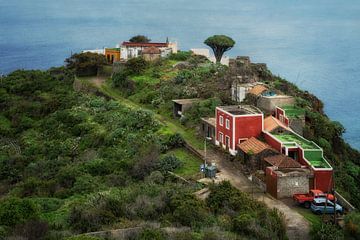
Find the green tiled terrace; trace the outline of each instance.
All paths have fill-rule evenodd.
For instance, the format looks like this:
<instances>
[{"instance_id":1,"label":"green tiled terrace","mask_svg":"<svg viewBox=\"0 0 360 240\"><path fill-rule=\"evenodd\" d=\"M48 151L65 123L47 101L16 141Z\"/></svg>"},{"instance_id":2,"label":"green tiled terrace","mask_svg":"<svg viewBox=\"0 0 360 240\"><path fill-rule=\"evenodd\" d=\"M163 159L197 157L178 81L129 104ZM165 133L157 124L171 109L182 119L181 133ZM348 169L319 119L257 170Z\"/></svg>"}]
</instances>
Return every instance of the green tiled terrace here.
<instances>
[{"instance_id":1,"label":"green tiled terrace","mask_svg":"<svg viewBox=\"0 0 360 240\"><path fill-rule=\"evenodd\" d=\"M330 166L325 160L322 156L322 150L310 151L308 150L307 152L305 149L304 153L305 157L310 163L313 167L318 168L330 168Z\"/></svg>"},{"instance_id":2,"label":"green tiled terrace","mask_svg":"<svg viewBox=\"0 0 360 240\"><path fill-rule=\"evenodd\" d=\"M296 143L302 147L304 149L319 149L315 144L294 134L290 132L284 132L286 133L276 134L272 134L272 135L287 146L290 144L294 145L294 143Z\"/></svg>"},{"instance_id":3,"label":"green tiled terrace","mask_svg":"<svg viewBox=\"0 0 360 240\"><path fill-rule=\"evenodd\" d=\"M297 107L293 105L289 105L281 107L285 112L286 116L290 118L296 118L300 116L303 116L305 114L305 110L301 108Z\"/></svg>"},{"instance_id":4,"label":"green tiled terrace","mask_svg":"<svg viewBox=\"0 0 360 240\"><path fill-rule=\"evenodd\" d=\"M289 132L283 132L285 133L276 134L272 134L275 138L282 142L284 146L289 148L293 147L297 144L303 148L305 157L310 163L314 168L331 168L331 167L322 156L322 149L321 149L312 142L300 137L293 133Z\"/></svg>"}]
</instances>

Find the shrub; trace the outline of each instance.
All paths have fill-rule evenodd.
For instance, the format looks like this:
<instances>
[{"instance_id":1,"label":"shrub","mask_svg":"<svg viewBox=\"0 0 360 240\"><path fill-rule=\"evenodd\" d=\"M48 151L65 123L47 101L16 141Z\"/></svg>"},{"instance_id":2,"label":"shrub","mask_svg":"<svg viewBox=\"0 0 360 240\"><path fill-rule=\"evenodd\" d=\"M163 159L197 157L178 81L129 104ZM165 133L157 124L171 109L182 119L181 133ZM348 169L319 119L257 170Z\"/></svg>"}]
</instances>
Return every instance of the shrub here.
<instances>
[{"instance_id":1,"label":"shrub","mask_svg":"<svg viewBox=\"0 0 360 240\"><path fill-rule=\"evenodd\" d=\"M109 211L107 211L103 209L93 208L89 208L85 206L77 206L72 208L68 221L72 228L83 233L85 232L96 231L100 229L102 225L111 223L115 220L115 216Z\"/></svg>"},{"instance_id":2,"label":"shrub","mask_svg":"<svg viewBox=\"0 0 360 240\"><path fill-rule=\"evenodd\" d=\"M339 227L330 223L322 223L322 224L314 226L311 231L311 236L313 240L333 240L344 239L343 233Z\"/></svg>"},{"instance_id":3,"label":"shrub","mask_svg":"<svg viewBox=\"0 0 360 240\"><path fill-rule=\"evenodd\" d=\"M182 163L181 162L176 156L173 155L169 155L164 157L157 163L157 169L163 173L167 173L169 171L173 171L178 168L181 167Z\"/></svg>"},{"instance_id":4,"label":"shrub","mask_svg":"<svg viewBox=\"0 0 360 240\"><path fill-rule=\"evenodd\" d=\"M25 222L30 219L37 219L39 215L39 209L37 205L33 203L30 199L10 198L5 199L1 200L0 205L0 225L11 226L15 226L16 224L20 224Z\"/></svg>"},{"instance_id":5,"label":"shrub","mask_svg":"<svg viewBox=\"0 0 360 240\"><path fill-rule=\"evenodd\" d=\"M75 73L79 76L93 76L97 74L98 68L106 64L106 59L104 55L102 55L94 53L82 53L78 54L74 54L69 58L65 60L66 66L67 68L75 70Z\"/></svg>"},{"instance_id":6,"label":"shrub","mask_svg":"<svg viewBox=\"0 0 360 240\"><path fill-rule=\"evenodd\" d=\"M18 237L22 237L28 240L34 240L43 239L43 238L47 233L49 228L47 223L42 221L35 220L31 220L27 222L26 223L17 225L12 235L17 238Z\"/></svg>"},{"instance_id":7,"label":"shrub","mask_svg":"<svg viewBox=\"0 0 360 240\"><path fill-rule=\"evenodd\" d=\"M358 240L360 239L360 213L358 212L351 212L345 216L345 232L348 238L352 238Z\"/></svg>"},{"instance_id":8,"label":"shrub","mask_svg":"<svg viewBox=\"0 0 360 240\"><path fill-rule=\"evenodd\" d=\"M180 61L184 61L188 60L191 56L191 52L189 51L177 51L179 52L170 54L169 59L172 60Z\"/></svg>"},{"instance_id":9,"label":"shrub","mask_svg":"<svg viewBox=\"0 0 360 240\"><path fill-rule=\"evenodd\" d=\"M136 156L136 161L134 165L131 170L131 174L134 178L142 180L152 172L156 166L156 162L157 162L159 156L158 152L155 146L149 148L147 149L141 151L143 152L139 152L137 158Z\"/></svg>"},{"instance_id":10,"label":"shrub","mask_svg":"<svg viewBox=\"0 0 360 240\"><path fill-rule=\"evenodd\" d=\"M161 144L162 152L165 152L171 149L175 148L179 148L185 145L185 141L182 136L178 133L174 133L176 134L171 134L163 136L162 135Z\"/></svg>"},{"instance_id":11,"label":"shrub","mask_svg":"<svg viewBox=\"0 0 360 240\"><path fill-rule=\"evenodd\" d=\"M65 239L68 240L102 240L103 238L96 237L87 235L81 235L77 236L73 236Z\"/></svg>"},{"instance_id":12,"label":"shrub","mask_svg":"<svg viewBox=\"0 0 360 240\"><path fill-rule=\"evenodd\" d=\"M125 64L126 69L128 70L130 74L139 74L143 72L149 65L147 61L144 58L140 57L135 57L137 58L132 58L128 60Z\"/></svg>"},{"instance_id":13,"label":"shrub","mask_svg":"<svg viewBox=\"0 0 360 240\"><path fill-rule=\"evenodd\" d=\"M177 194L171 198L170 203L170 207L173 213L174 220L180 223L185 226L199 226L201 222L205 220L207 216L205 209L205 207L202 202L197 199L191 194Z\"/></svg>"},{"instance_id":14,"label":"shrub","mask_svg":"<svg viewBox=\"0 0 360 240\"><path fill-rule=\"evenodd\" d=\"M160 229L149 228L145 228L145 229L141 231L139 235L136 239L137 240L166 240L167 238L165 232L164 232Z\"/></svg>"}]
</instances>

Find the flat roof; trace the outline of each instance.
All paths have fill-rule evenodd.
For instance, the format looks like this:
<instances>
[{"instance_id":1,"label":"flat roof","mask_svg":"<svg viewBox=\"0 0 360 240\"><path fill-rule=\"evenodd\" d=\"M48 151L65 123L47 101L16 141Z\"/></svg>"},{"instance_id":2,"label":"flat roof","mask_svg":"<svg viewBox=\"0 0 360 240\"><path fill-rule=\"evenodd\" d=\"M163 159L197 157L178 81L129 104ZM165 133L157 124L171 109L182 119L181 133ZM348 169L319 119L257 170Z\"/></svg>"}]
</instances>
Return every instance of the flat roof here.
<instances>
[{"instance_id":1,"label":"flat roof","mask_svg":"<svg viewBox=\"0 0 360 240\"><path fill-rule=\"evenodd\" d=\"M195 98L191 99L177 99L171 100L174 102L181 105L192 104L192 103L201 101L201 99L199 98Z\"/></svg>"},{"instance_id":2,"label":"flat roof","mask_svg":"<svg viewBox=\"0 0 360 240\"><path fill-rule=\"evenodd\" d=\"M223 111L226 112L227 112L233 115L240 115L257 114L261 114L262 112L257 108L251 105L231 105L229 106L219 106L218 108Z\"/></svg>"},{"instance_id":3,"label":"flat roof","mask_svg":"<svg viewBox=\"0 0 360 240\"><path fill-rule=\"evenodd\" d=\"M296 147L296 145L298 145L303 149L305 158L310 164L312 166L315 168L331 168L331 166L326 160L323 156L323 150L319 147L313 142L299 136L294 133L289 131L286 131L282 133L270 133L270 134L282 143L285 147L289 148Z\"/></svg>"},{"instance_id":4,"label":"flat roof","mask_svg":"<svg viewBox=\"0 0 360 240\"><path fill-rule=\"evenodd\" d=\"M202 121L205 122L210 125L214 127L216 126L216 118L212 117L208 117L210 118L201 118Z\"/></svg>"},{"instance_id":5,"label":"flat roof","mask_svg":"<svg viewBox=\"0 0 360 240\"><path fill-rule=\"evenodd\" d=\"M299 145L304 149L319 149L319 147L314 144L314 143L299 136L289 131L285 131L282 133L273 133L271 134L281 142L286 144L295 143Z\"/></svg>"},{"instance_id":6,"label":"flat roof","mask_svg":"<svg viewBox=\"0 0 360 240\"><path fill-rule=\"evenodd\" d=\"M290 118L294 118L305 115L305 110L299 107L292 105L285 105L287 106L278 107L284 110L285 111L285 115Z\"/></svg>"}]
</instances>

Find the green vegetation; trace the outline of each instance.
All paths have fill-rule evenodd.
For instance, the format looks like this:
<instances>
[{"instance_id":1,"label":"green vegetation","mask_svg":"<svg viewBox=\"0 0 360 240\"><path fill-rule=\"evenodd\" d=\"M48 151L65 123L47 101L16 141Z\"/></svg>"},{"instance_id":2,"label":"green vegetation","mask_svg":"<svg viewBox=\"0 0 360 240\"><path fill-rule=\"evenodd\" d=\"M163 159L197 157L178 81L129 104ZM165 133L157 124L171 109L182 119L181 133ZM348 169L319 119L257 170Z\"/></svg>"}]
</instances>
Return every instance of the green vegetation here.
<instances>
[{"instance_id":1,"label":"green vegetation","mask_svg":"<svg viewBox=\"0 0 360 240\"><path fill-rule=\"evenodd\" d=\"M175 173L185 177L193 177L199 174L199 167L202 162L202 160L196 156L183 149L176 149L169 151L168 154L171 154L177 157L180 161L182 165L182 167L174 171Z\"/></svg>"},{"instance_id":2,"label":"green vegetation","mask_svg":"<svg viewBox=\"0 0 360 240\"><path fill-rule=\"evenodd\" d=\"M107 63L104 55L102 55L94 53L87 52L87 53L74 54L69 58L66 59L65 62L68 69L70 69L74 70L77 76L93 76L98 74L99 69Z\"/></svg>"},{"instance_id":3,"label":"green vegetation","mask_svg":"<svg viewBox=\"0 0 360 240\"><path fill-rule=\"evenodd\" d=\"M136 35L129 39L129 42L136 43L147 43L151 41L152 40L147 37L143 35Z\"/></svg>"},{"instance_id":4,"label":"green vegetation","mask_svg":"<svg viewBox=\"0 0 360 240\"><path fill-rule=\"evenodd\" d=\"M149 222L157 222L164 226L190 226L189 235L204 239L213 234L206 229L213 228L219 229L219 234L242 235L222 222L221 218L231 219L233 215L225 213L220 216L212 212L207 204L196 198L192 193L198 190L197 184L187 184L166 172L172 171L191 180L198 171L200 161L182 147L185 140L202 146L202 141L194 135L195 129L189 130L168 115L155 114L138 106L145 106L159 112L167 112L167 105L163 102L158 109L152 104L135 103L123 97L122 88L117 90L106 85L102 86L101 91L111 96L115 96L116 101L97 96L73 91L73 85L75 77L72 69L60 68L47 71L17 71L3 78L0 84L0 119L4 124L1 129L0 166L0 190L3 197L0 204L0 237L18 237L25 236L31 239L64 239L80 233L116 228L132 227ZM157 232L144 230L139 239L146 239L162 235ZM92 239L86 236L77 236L69 239ZM193 126L189 120L188 127Z\"/></svg>"},{"instance_id":5,"label":"green vegetation","mask_svg":"<svg viewBox=\"0 0 360 240\"><path fill-rule=\"evenodd\" d=\"M285 112L286 116L290 118L297 118L301 116L304 116L305 114L305 110L299 107L293 105L290 105L281 107Z\"/></svg>"}]
</instances>

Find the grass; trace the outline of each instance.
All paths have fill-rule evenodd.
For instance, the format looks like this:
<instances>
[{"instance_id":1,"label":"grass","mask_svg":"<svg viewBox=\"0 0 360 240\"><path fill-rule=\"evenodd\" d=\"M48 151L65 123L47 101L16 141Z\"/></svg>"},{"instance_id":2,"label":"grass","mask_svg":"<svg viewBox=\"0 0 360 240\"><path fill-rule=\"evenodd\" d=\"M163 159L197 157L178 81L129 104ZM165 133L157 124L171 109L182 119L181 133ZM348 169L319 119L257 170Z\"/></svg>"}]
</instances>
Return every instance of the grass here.
<instances>
[{"instance_id":1,"label":"grass","mask_svg":"<svg viewBox=\"0 0 360 240\"><path fill-rule=\"evenodd\" d=\"M183 148L178 148L180 149L175 149L168 152L166 155L175 155L182 163L182 167L176 170L175 173L182 176L183 177L187 178L188 177L192 177L196 176L199 172L199 167L202 162L202 160L187 150Z\"/></svg>"},{"instance_id":2,"label":"grass","mask_svg":"<svg viewBox=\"0 0 360 240\"><path fill-rule=\"evenodd\" d=\"M315 214L311 212L311 210L299 207L295 207L296 211L302 215L311 225L312 227L316 226L321 225L322 221L320 216Z\"/></svg>"},{"instance_id":3,"label":"grass","mask_svg":"<svg viewBox=\"0 0 360 240\"><path fill-rule=\"evenodd\" d=\"M172 119L169 117L163 116L159 114L154 113L154 117L163 125L161 130L170 133L179 133L185 140L189 144L198 149L203 149L203 142L201 139L197 138L195 133L195 129L187 129L183 126L182 126L178 120ZM137 109L141 109L148 110L154 112L153 110L142 105L135 103L130 100L123 97L121 92L111 87L111 83L108 81L102 85L100 91L112 98L118 101L122 104L130 108Z\"/></svg>"}]
</instances>

